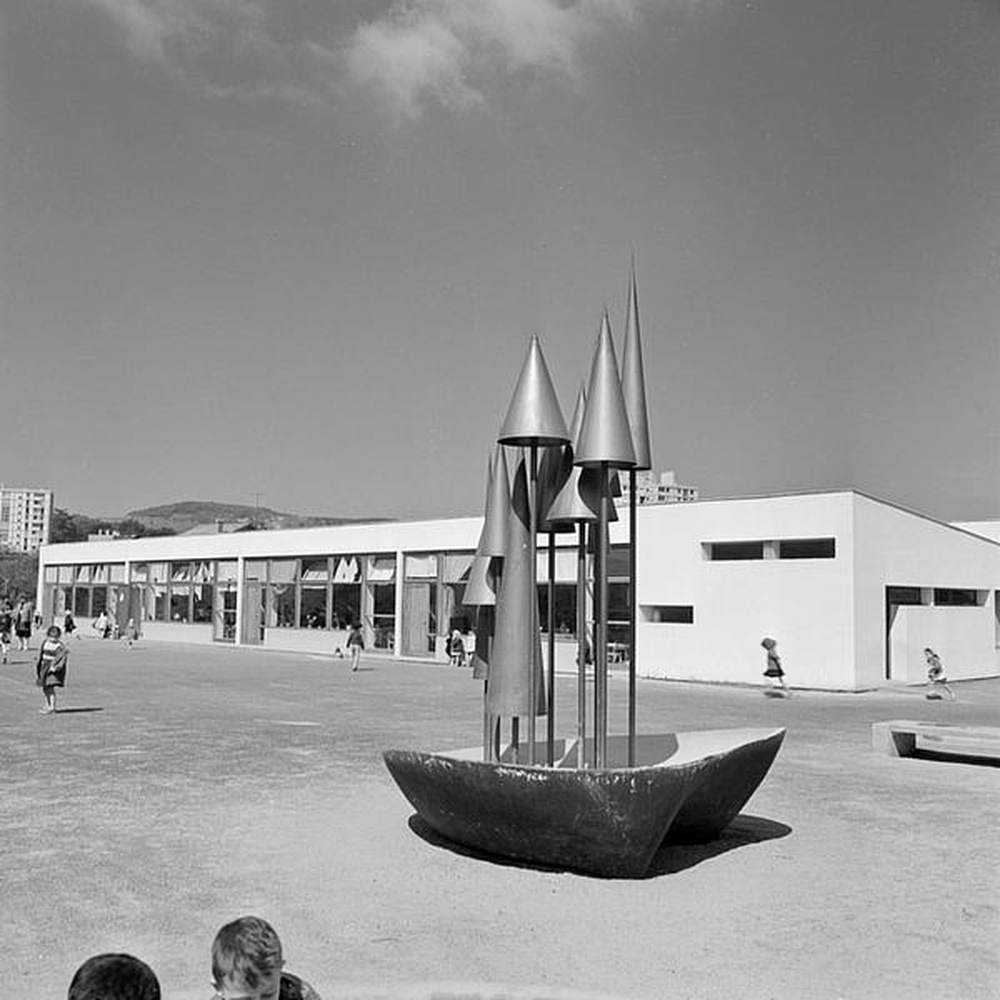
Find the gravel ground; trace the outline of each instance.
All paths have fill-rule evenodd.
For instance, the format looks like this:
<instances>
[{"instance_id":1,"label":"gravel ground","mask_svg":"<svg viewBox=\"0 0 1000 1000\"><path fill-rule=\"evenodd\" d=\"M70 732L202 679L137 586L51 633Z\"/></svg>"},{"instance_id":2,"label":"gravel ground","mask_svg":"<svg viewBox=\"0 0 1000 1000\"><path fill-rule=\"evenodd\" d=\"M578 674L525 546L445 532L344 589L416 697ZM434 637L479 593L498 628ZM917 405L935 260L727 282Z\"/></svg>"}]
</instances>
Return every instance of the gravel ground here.
<instances>
[{"instance_id":1,"label":"gravel ground","mask_svg":"<svg viewBox=\"0 0 1000 1000\"><path fill-rule=\"evenodd\" d=\"M675 998L997 998L1000 994L999 767L886 757L870 749L870 722L903 717L1000 726L1000 679L958 684L958 702L927 702L920 690L895 687L863 694L805 692L782 701L745 688L640 681L638 717L640 731L787 725L787 739L769 776L724 837L709 846L663 848L646 879L617 881L505 864L464 852L423 832L380 760L385 747L447 749L478 742L482 686L460 668L369 659L352 675L344 660L230 648L139 643L135 648L89 638L74 642L60 714L43 717L27 653L0 668L0 917L11 951L0 968L0 996L35 1000L62 999L77 964L96 951L130 950L155 967L168 1000L208 1000L211 940L220 924L250 911L270 919L283 939L288 964L330 1000L341 998ZM559 678L559 730L572 729L576 682ZM623 728L625 685L618 675L610 682L614 729Z\"/></svg>"}]
</instances>

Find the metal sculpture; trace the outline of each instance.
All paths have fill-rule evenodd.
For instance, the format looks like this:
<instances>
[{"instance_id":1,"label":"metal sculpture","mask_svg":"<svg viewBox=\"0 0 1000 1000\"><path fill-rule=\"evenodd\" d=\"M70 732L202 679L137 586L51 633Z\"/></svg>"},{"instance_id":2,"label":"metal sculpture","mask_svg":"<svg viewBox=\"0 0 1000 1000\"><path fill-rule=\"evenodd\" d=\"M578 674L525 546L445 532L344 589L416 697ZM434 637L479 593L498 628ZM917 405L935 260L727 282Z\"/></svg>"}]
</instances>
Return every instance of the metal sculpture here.
<instances>
[{"instance_id":1,"label":"metal sculpture","mask_svg":"<svg viewBox=\"0 0 1000 1000\"><path fill-rule=\"evenodd\" d=\"M614 876L641 877L663 839L708 840L718 835L738 813L765 776L781 745L785 730L734 730L637 735L635 719L636 649L636 471L651 467L634 263L630 275L622 370L619 374L607 311L603 313L586 390L581 387L569 432L566 428L537 337L533 337L489 466L484 523L463 601L479 606L473 675L484 678L484 723L482 747L437 753L387 749L384 755L388 769L423 820L443 836L489 854ZM625 736L608 737L608 580L609 524L617 515L611 500L621 470L630 473L630 600L628 725ZM577 528L577 714L575 738L556 739L554 710L555 664L552 594L555 532ZM549 630L548 686L541 668L537 589L537 533L548 534ZM594 697L590 734L587 727L588 583L592 578ZM536 740L536 717L549 715L545 742ZM510 742L503 747L500 720L510 718ZM593 548L593 573L588 568L587 528ZM527 736L522 741L520 719L527 718ZM545 449L540 470L537 449Z\"/></svg>"}]
</instances>

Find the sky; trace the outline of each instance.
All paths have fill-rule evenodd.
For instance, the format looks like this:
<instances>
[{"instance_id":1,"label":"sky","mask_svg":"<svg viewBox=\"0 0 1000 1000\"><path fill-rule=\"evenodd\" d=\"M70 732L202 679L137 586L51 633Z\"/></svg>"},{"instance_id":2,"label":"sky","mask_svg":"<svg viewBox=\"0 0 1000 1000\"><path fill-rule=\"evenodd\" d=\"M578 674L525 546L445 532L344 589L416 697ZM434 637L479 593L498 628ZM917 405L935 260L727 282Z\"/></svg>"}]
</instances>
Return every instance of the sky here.
<instances>
[{"instance_id":1,"label":"sky","mask_svg":"<svg viewBox=\"0 0 1000 1000\"><path fill-rule=\"evenodd\" d=\"M605 306L620 350L630 259L635 257L654 466L709 497L855 488L945 520L1000 519L1000 4L995 0L364 0L6 0L0 32L0 478L8 485L53 488L57 507L102 517L187 498L253 504L304 514L416 518L480 513L488 458L533 336L537 335L567 420L588 370Z\"/></svg>"}]
</instances>

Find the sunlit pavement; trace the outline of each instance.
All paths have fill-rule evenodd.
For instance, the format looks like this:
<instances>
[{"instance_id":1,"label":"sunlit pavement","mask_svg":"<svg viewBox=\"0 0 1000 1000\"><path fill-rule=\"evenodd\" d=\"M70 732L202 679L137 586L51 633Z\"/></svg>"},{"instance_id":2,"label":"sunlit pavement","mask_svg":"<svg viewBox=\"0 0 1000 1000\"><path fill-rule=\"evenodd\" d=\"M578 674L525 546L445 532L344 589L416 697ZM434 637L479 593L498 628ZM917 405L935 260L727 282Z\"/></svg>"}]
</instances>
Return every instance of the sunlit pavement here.
<instances>
[{"instance_id":1,"label":"sunlit pavement","mask_svg":"<svg viewBox=\"0 0 1000 1000\"><path fill-rule=\"evenodd\" d=\"M253 911L272 920L283 938L289 967L311 981L326 999L341 997L725 997L993 997L1000 994L997 838L1000 822L1000 768L886 757L870 749L871 722L907 717L1000 726L1000 679L956 684L957 702L926 702L920 688L893 687L860 695L796 691L790 699L765 698L758 689L640 681L638 719L642 731L785 724L789 733L773 770L726 836L711 846L662 849L647 880L617 881L502 864L458 850L422 832L380 760L388 746L443 750L479 741L482 685L462 668L367 658L353 675L346 659L224 648L86 640L72 642L68 681L55 716L42 716L31 655L14 652L0 671L0 914L10 947L0 974L4 997L63 998L75 967L92 952L132 951L155 967L167 998L209 997L209 947L216 928L234 916ZM569 734L575 722L575 680L559 676L557 731ZM624 676L611 680L612 729L625 727Z\"/></svg>"}]
</instances>

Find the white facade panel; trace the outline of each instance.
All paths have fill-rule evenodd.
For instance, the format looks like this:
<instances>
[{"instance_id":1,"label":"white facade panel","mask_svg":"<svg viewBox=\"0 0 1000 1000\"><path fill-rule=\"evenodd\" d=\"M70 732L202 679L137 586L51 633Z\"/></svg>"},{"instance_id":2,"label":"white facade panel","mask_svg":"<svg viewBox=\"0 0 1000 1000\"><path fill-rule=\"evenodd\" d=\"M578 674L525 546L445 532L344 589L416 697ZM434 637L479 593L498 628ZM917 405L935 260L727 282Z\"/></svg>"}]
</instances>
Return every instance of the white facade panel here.
<instances>
[{"instance_id":1,"label":"white facade panel","mask_svg":"<svg viewBox=\"0 0 1000 1000\"><path fill-rule=\"evenodd\" d=\"M994 675L1000 672L996 595L1000 588L1000 546L984 538L859 494L855 496L855 558L857 569L854 590L857 627L856 661L859 679L864 686L891 680L918 682L926 677L923 650L928 645L939 654L950 677L958 679ZM899 607L890 622L886 606L886 587L922 588L928 605ZM978 590L981 603L971 607L934 604L934 591L943 589Z\"/></svg>"},{"instance_id":2,"label":"white facade panel","mask_svg":"<svg viewBox=\"0 0 1000 1000\"><path fill-rule=\"evenodd\" d=\"M790 683L804 686L849 689L854 687L852 648L853 611L851 597L852 562L850 493L731 501L702 501L639 510L638 594L641 607L637 629L637 671L644 676L758 684L766 661L761 638L774 637ZM758 559L742 561L711 561L704 545L715 542L788 540L834 537L837 551L834 559ZM648 609L659 606L693 606L693 624L644 621Z\"/></svg>"}]
</instances>

